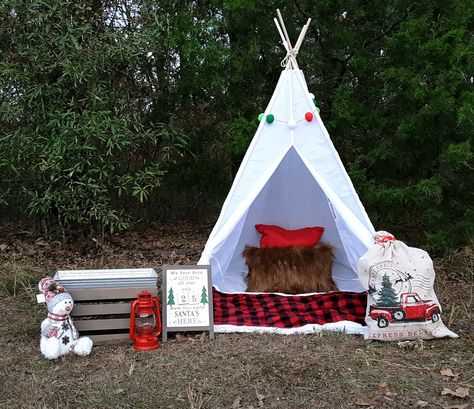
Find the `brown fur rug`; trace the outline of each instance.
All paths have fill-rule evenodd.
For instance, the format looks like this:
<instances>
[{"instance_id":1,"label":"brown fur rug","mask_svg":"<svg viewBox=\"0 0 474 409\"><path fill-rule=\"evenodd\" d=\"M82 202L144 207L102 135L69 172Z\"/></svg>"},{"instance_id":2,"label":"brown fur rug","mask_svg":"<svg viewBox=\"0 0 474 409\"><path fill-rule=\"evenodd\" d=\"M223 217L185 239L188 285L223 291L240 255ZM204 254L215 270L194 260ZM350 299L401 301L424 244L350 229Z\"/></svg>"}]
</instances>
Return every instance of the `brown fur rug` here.
<instances>
[{"instance_id":1,"label":"brown fur rug","mask_svg":"<svg viewBox=\"0 0 474 409\"><path fill-rule=\"evenodd\" d=\"M248 287L247 292L278 292L290 294L298 294L316 292L338 291L332 279L332 266L334 257L332 245L321 243L313 247L300 247L262 248L247 246L243 252L249 272L247 277Z\"/></svg>"}]
</instances>

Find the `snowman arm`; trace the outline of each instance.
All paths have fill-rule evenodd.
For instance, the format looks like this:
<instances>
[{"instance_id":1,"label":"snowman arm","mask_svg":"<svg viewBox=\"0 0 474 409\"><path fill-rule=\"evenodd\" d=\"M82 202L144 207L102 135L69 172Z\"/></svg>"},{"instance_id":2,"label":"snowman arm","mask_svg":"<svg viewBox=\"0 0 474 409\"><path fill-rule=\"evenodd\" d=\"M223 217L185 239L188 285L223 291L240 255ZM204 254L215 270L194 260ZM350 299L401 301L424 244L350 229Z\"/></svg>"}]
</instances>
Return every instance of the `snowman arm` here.
<instances>
[{"instance_id":1,"label":"snowman arm","mask_svg":"<svg viewBox=\"0 0 474 409\"><path fill-rule=\"evenodd\" d=\"M57 327L54 326L50 324L49 324L41 328L41 335L47 338L57 337L58 331Z\"/></svg>"},{"instance_id":2,"label":"snowman arm","mask_svg":"<svg viewBox=\"0 0 474 409\"><path fill-rule=\"evenodd\" d=\"M68 322L70 326L72 333L72 338L75 340L79 338L79 334L75 326L71 317L69 315L68 320Z\"/></svg>"}]
</instances>

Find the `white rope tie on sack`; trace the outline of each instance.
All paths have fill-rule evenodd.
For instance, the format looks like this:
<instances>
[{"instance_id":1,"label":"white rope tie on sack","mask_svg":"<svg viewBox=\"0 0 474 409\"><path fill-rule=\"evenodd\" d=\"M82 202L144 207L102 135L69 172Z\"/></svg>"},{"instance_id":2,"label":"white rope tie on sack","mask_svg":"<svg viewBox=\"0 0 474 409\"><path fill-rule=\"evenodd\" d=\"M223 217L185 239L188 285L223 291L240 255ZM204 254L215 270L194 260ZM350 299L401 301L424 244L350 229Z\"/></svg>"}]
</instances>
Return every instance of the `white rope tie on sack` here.
<instances>
[{"instance_id":1,"label":"white rope tie on sack","mask_svg":"<svg viewBox=\"0 0 474 409\"><path fill-rule=\"evenodd\" d=\"M377 244L384 246L386 242L396 241L396 239L391 233L384 231L377 231L374 235L374 242Z\"/></svg>"}]
</instances>

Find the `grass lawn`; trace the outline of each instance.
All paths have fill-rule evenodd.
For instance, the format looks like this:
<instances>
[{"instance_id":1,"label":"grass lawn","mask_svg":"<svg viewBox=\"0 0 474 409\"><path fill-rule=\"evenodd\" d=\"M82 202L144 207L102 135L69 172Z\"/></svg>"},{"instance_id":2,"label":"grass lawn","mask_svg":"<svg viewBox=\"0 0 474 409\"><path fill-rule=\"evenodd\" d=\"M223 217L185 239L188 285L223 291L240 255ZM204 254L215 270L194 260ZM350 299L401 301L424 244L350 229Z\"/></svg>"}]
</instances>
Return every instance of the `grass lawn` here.
<instances>
[{"instance_id":1,"label":"grass lawn","mask_svg":"<svg viewBox=\"0 0 474 409\"><path fill-rule=\"evenodd\" d=\"M405 344L365 341L359 336L331 333L290 336L247 334L217 334L215 341L208 341L206 334L184 334L173 338L159 349L151 352L136 352L129 345L97 346L89 357L66 356L54 361L44 359L39 350L39 325L46 315L46 306L35 302L36 286L40 278L53 274L57 269L90 268L153 267L158 270L162 264L191 264L196 262L209 232L210 226L174 225L140 229L117 236L101 245L79 239L73 246L46 242L28 232L9 226L0 227L0 407L11 408L321 408L405 408L409 407L444 408L472 408L472 396L457 397L467 392L474 393L474 336L472 324L474 301L473 249L468 248L436 261L437 275L436 290L444 309L442 319L461 338L413 342Z\"/></svg>"}]
</instances>

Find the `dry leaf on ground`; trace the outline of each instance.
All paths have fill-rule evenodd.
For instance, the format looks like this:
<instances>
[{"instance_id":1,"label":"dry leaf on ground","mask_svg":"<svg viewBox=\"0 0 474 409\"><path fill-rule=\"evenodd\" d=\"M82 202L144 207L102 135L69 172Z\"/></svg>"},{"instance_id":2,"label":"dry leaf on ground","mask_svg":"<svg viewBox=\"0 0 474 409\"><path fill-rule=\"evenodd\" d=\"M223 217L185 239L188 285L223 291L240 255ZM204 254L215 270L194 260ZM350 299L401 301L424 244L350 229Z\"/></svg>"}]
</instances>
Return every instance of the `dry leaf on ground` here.
<instances>
[{"instance_id":1,"label":"dry leaf on ground","mask_svg":"<svg viewBox=\"0 0 474 409\"><path fill-rule=\"evenodd\" d=\"M189 340L189 338L180 334L177 334L175 338L176 341L179 342L185 342Z\"/></svg>"},{"instance_id":2,"label":"dry leaf on ground","mask_svg":"<svg viewBox=\"0 0 474 409\"><path fill-rule=\"evenodd\" d=\"M448 395L456 397L463 398L469 396L470 392L469 388L465 387L459 387L454 390L447 388L443 388L441 395Z\"/></svg>"},{"instance_id":3,"label":"dry leaf on ground","mask_svg":"<svg viewBox=\"0 0 474 409\"><path fill-rule=\"evenodd\" d=\"M236 409L241 408L241 398L239 395L234 401L232 405L232 409Z\"/></svg>"},{"instance_id":4,"label":"dry leaf on ground","mask_svg":"<svg viewBox=\"0 0 474 409\"><path fill-rule=\"evenodd\" d=\"M430 402L419 400L416 402L416 406L422 408L427 407L429 403Z\"/></svg>"},{"instance_id":5,"label":"dry leaf on ground","mask_svg":"<svg viewBox=\"0 0 474 409\"><path fill-rule=\"evenodd\" d=\"M424 346L424 342L421 338L416 340L408 341L400 341L396 344L402 349L411 350L423 350Z\"/></svg>"},{"instance_id":6,"label":"dry leaf on ground","mask_svg":"<svg viewBox=\"0 0 474 409\"><path fill-rule=\"evenodd\" d=\"M377 404L377 402L373 400L365 400L359 399L354 403L358 406L367 407L375 407Z\"/></svg>"},{"instance_id":7,"label":"dry leaf on ground","mask_svg":"<svg viewBox=\"0 0 474 409\"><path fill-rule=\"evenodd\" d=\"M454 374L451 368L444 368L440 370L440 374L443 376L451 378L455 378L453 379L456 380L459 378L459 374Z\"/></svg>"}]
</instances>

